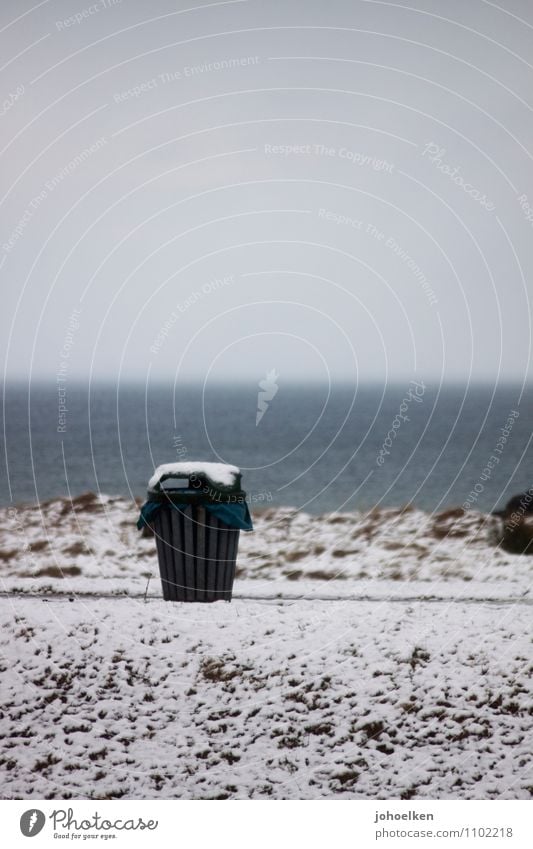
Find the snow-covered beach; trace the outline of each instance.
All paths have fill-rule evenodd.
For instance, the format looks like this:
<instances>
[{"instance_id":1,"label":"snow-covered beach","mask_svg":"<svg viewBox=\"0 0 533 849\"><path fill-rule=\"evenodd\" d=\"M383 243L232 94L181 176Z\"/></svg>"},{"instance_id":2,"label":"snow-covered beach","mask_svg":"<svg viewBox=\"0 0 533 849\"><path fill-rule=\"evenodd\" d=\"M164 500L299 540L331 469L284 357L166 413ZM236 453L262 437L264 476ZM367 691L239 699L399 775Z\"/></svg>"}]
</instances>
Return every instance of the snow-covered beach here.
<instances>
[{"instance_id":1,"label":"snow-covered beach","mask_svg":"<svg viewBox=\"0 0 533 849\"><path fill-rule=\"evenodd\" d=\"M162 601L154 539L142 537L134 527L139 507L133 500L88 494L72 500L58 499L35 506L2 509L0 552L3 583L1 655L4 701L1 719L3 798L237 798L526 799L533 795L531 745L530 558L505 552L494 545L497 520L480 513L457 510L431 515L410 508L314 517L285 508L271 508L254 515L255 533L241 535L233 603L202 605L173 604Z\"/></svg>"}]
</instances>

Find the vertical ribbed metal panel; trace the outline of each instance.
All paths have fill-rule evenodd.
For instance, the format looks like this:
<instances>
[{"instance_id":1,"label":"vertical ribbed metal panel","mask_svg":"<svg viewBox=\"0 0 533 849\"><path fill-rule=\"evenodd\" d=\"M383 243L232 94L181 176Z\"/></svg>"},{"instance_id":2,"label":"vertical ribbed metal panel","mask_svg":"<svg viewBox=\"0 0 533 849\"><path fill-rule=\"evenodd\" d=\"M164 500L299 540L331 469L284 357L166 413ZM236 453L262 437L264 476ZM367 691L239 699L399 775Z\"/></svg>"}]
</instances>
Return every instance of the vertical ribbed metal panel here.
<instances>
[{"instance_id":1,"label":"vertical ribbed metal panel","mask_svg":"<svg viewBox=\"0 0 533 849\"><path fill-rule=\"evenodd\" d=\"M206 512L205 508L200 506L196 508L195 514L196 546L196 597L198 601L206 601Z\"/></svg>"},{"instance_id":2,"label":"vertical ribbed metal panel","mask_svg":"<svg viewBox=\"0 0 533 849\"><path fill-rule=\"evenodd\" d=\"M173 508L168 508L166 511L168 515L172 530L170 553L173 559L174 571L173 569L174 577L173 589L174 591L173 600L182 601L186 600L184 581L183 529L183 520L181 512Z\"/></svg>"},{"instance_id":3,"label":"vertical ribbed metal panel","mask_svg":"<svg viewBox=\"0 0 533 849\"><path fill-rule=\"evenodd\" d=\"M210 602L222 599L231 600L239 536L239 531L231 528L219 521L205 507L188 505L184 512L169 506L164 506L154 518L154 527L164 600Z\"/></svg>"},{"instance_id":4,"label":"vertical ribbed metal panel","mask_svg":"<svg viewBox=\"0 0 533 849\"><path fill-rule=\"evenodd\" d=\"M207 510L207 519L206 523L207 529L207 548L206 571L206 580L207 586L206 601L212 601L216 600L217 552L218 520Z\"/></svg>"},{"instance_id":5,"label":"vertical ribbed metal panel","mask_svg":"<svg viewBox=\"0 0 533 849\"><path fill-rule=\"evenodd\" d=\"M234 582L236 565L236 561L240 531L237 529L230 529L228 533L229 542L228 547L227 557L226 584L228 592L227 598L231 601L233 584Z\"/></svg>"},{"instance_id":6,"label":"vertical ribbed metal panel","mask_svg":"<svg viewBox=\"0 0 533 849\"><path fill-rule=\"evenodd\" d=\"M170 588L171 574L170 576L167 560L167 545L165 533L163 529L163 515L164 511L161 509L154 519L154 530L156 538L156 545L160 570L163 595L165 601L171 600Z\"/></svg>"},{"instance_id":7,"label":"vertical ribbed metal panel","mask_svg":"<svg viewBox=\"0 0 533 849\"><path fill-rule=\"evenodd\" d=\"M170 601L178 601L176 583L176 578L174 552L173 553L174 537L170 512L169 508L165 508L161 511L162 515L162 535L166 543L165 548L165 555L167 563L167 568L168 574Z\"/></svg>"},{"instance_id":8,"label":"vertical ribbed metal panel","mask_svg":"<svg viewBox=\"0 0 533 849\"><path fill-rule=\"evenodd\" d=\"M228 531L227 526L220 524L217 543L217 559L216 582L216 598L220 599L224 598L225 582L225 576L227 564L227 553Z\"/></svg>"},{"instance_id":9,"label":"vertical ribbed metal panel","mask_svg":"<svg viewBox=\"0 0 533 849\"><path fill-rule=\"evenodd\" d=\"M183 538L183 558L184 568L183 581L185 589L184 596L186 601L195 601L195 575L194 552L193 510L193 508L190 504L183 512L179 511L182 517L184 531Z\"/></svg>"}]
</instances>

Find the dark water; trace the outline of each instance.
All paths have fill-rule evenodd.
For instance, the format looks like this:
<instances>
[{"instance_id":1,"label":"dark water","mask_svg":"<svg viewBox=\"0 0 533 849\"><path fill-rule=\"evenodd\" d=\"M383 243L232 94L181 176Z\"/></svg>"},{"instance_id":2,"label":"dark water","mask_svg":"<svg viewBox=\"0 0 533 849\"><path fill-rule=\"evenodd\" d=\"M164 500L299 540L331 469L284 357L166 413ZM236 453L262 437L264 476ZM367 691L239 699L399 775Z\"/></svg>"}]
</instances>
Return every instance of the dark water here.
<instances>
[{"instance_id":1,"label":"dark water","mask_svg":"<svg viewBox=\"0 0 533 849\"><path fill-rule=\"evenodd\" d=\"M65 432L58 432L58 395L56 386L8 386L4 398L5 453L2 459L1 490L2 504L33 501L90 490L113 494L144 496L148 479L155 465L181 459L216 460L238 464L243 472L243 484L255 503L292 505L312 512L411 503L429 510L463 503L477 485L473 506L489 511L509 496L533 484L531 433L533 406L531 395L510 386L494 390L484 387L419 388L420 397L416 401L416 388L408 386L360 387L355 395L351 387L303 387L282 385L256 427L257 385L210 387L203 396L201 388L179 387L174 397L172 386L141 387L133 385L80 387L69 383L66 393ZM379 465L377 459L391 428L397 435L390 436ZM512 423L505 442L499 440L510 416ZM492 468L482 474L493 456Z\"/></svg>"}]
</instances>

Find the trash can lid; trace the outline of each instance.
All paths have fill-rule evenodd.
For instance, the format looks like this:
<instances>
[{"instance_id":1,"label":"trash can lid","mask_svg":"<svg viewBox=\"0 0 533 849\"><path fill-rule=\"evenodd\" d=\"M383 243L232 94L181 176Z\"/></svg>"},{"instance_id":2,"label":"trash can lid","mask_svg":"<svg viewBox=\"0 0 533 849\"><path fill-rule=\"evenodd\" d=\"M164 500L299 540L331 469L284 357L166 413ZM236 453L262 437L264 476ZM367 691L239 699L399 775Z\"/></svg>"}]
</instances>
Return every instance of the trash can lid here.
<instances>
[{"instance_id":1,"label":"trash can lid","mask_svg":"<svg viewBox=\"0 0 533 849\"><path fill-rule=\"evenodd\" d=\"M148 483L149 491L159 492L164 481L171 478L188 479L198 483L204 483L221 492L235 492L240 491L241 481L241 473L239 468L233 465L219 463L190 461L162 464L157 468Z\"/></svg>"}]
</instances>

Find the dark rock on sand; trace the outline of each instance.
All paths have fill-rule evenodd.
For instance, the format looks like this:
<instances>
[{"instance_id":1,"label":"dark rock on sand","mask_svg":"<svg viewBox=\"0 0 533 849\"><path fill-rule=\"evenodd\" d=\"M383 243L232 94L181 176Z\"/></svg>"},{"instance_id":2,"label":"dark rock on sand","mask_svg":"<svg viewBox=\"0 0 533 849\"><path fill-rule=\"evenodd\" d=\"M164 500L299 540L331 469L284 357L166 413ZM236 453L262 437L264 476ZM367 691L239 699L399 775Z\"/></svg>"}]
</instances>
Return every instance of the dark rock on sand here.
<instances>
[{"instance_id":1,"label":"dark rock on sand","mask_svg":"<svg viewBox=\"0 0 533 849\"><path fill-rule=\"evenodd\" d=\"M533 554L533 487L526 492L512 497L507 503L503 510L495 511L494 515L501 518L501 529L499 543L507 551L519 554Z\"/></svg>"},{"instance_id":2,"label":"dark rock on sand","mask_svg":"<svg viewBox=\"0 0 533 849\"><path fill-rule=\"evenodd\" d=\"M500 545L507 551L518 554L533 554L533 516L525 514L517 523L513 520L509 522L503 519L500 540Z\"/></svg>"},{"instance_id":3,"label":"dark rock on sand","mask_svg":"<svg viewBox=\"0 0 533 849\"><path fill-rule=\"evenodd\" d=\"M522 516L529 514L533 514L533 487L528 491L514 496L510 499L502 510L493 511L493 515L499 516L505 518L511 516L511 514L516 513Z\"/></svg>"}]
</instances>

